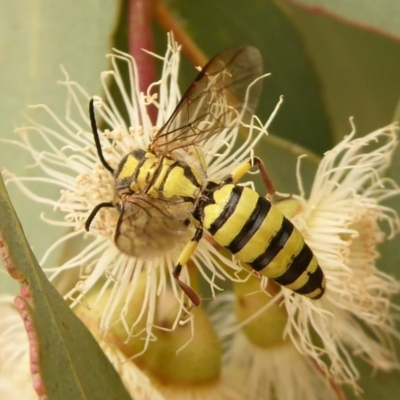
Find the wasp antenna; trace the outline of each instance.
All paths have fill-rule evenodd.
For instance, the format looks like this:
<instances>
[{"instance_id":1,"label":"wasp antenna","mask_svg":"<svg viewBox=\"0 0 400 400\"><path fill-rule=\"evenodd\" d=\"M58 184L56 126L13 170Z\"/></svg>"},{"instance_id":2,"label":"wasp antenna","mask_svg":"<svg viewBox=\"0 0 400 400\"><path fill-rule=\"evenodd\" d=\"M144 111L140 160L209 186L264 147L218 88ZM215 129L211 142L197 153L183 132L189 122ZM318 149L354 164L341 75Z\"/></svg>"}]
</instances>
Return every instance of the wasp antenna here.
<instances>
[{"instance_id":1,"label":"wasp antenna","mask_svg":"<svg viewBox=\"0 0 400 400\"><path fill-rule=\"evenodd\" d=\"M111 202L104 202L95 206L95 207L90 214L85 223L85 230L89 232L90 226L94 218L100 209L104 207L115 207L115 205Z\"/></svg>"},{"instance_id":2,"label":"wasp antenna","mask_svg":"<svg viewBox=\"0 0 400 400\"><path fill-rule=\"evenodd\" d=\"M89 112L90 120L92 131L94 138L95 144L99 159L104 167L113 174L114 174L114 170L106 161L103 155L97 127L95 116L94 107L94 102L93 98L91 98L89 104Z\"/></svg>"}]
</instances>

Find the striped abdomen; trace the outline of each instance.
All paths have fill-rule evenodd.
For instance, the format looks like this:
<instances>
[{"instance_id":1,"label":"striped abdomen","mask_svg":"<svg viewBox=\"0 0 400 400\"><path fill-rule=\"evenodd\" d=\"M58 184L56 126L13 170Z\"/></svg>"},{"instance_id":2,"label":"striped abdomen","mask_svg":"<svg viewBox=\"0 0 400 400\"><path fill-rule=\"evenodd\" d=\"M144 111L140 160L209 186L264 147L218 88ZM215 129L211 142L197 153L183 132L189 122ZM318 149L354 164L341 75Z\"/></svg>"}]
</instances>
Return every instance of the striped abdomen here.
<instances>
[{"instance_id":1,"label":"striped abdomen","mask_svg":"<svg viewBox=\"0 0 400 400\"><path fill-rule=\"evenodd\" d=\"M211 191L210 201L204 208L204 226L219 244L228 249L239 260L247 264L267 277L273 279L281 285L298 293L316 300L323 295L325 288L325 281L323 273L316 258L300 233L278 208L249 188L228 184Z\"/></svg>"}]
</instances>

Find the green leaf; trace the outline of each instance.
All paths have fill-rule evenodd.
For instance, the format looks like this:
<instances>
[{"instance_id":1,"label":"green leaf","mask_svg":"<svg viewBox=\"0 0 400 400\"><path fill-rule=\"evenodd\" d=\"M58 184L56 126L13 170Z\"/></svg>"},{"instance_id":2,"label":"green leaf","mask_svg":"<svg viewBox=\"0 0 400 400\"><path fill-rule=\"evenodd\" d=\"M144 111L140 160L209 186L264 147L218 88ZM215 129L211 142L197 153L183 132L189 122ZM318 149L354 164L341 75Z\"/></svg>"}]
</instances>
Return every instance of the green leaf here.
<instances>
[{"instance_id":1,"label":"green leaf","mask_svg":"<svg viewBox=\"0 0 400 400\"><path fill-rule=\"evenodd\" d=\"M323 94L323 101L333 128L336 142L340 141L351 129L348 122L349 117L354 116L357 130L363 135L387 124L391 121L399 97L398 72L400 68L400 42L382 34L376 29L376 25L366 26L362 17L367 13L373 14L374 10L371 6L371 2L361 2L349 1L353 8L351 16L342 14L340 19L322 9L316 10L312 8L300 7L297 2L279 2L290 16L302 37L304 44L304 50L308 53L316 73L319 77ZM390 18L389 14L394 11L389 7L385 7L389 1L373 2L381 5L382 9L379 15L386 15L387 19L394 18L399 19L398 14ZM344 1L335 2L331 1L331 7L336 3L343 5ZM392 8L399 8L400 4Z\"/></svg>"},{"instance_id":2,"label":"green leaf","mask_svg":"<svg viewBox=\"0 0 400 400\"><path fill-rule=\"evenodd\" d=\"M196 2L190 2L183 0L178 0L168 4L188 34L210 57L228 47L240 45L253 45L261 51L264 61L264 72L273 74L264 80L263 94L257 112L262 120L266 121L278 101L280 95L284 95L284 102L270 129L281 136L319 153L331 147L330 127L322 100L318 79L298 33L291 22L273 2L269 1L250 0L245 2L240 0L204 0ZM196 74L192 66L190 76L182 87L187 86Z\"/></svg>"},{"instance_id":3,"label":"green leaf","mask_svg":"<svg viewBox=\"0 0 400 400\"><path fill-rule=\"evenodd\" d=\"M3 255L5 263L19 281L21 285L21 297L25 302L26 308L33 323L34 332L29 331L31 354L38 352L39 370L48 398L55 400L78 399L120 400L125 399L131 399L116 372L93 337L78 318L74 315L59 294L49 282L38 264L26 239L21 225L16 215L5 188L3 181L0 176L0 230L4 244L8 249ZM31 323L24 318L26 327Z\"/></svg>"},{"instance_id":4,"label":"green leaf","mask_svg":"<svg viewBox=\"0 0 400 400\"><path fill-rule=\"evenodd\" d=\"M363 26L368 29L379 31L382 34L399 38L400 36L400 3L392 0L382 0L366 1L361 3L357 0L292 0L291 2L307 10L316 14L330 14L333 18L342 19L348 22Z\"/></svg>"},{"instance_id":5,"label":"green leaf","mask_svg":"<svg viewBox=\"0 0 400 400\"><path fill-rule=\"evenodd\" d=\"M355 362L356 366L360 373L361 378L359 384L362 388L363 392L360 396L356 396L353 391L346 388L346 400L393 400L398 399L398 395L400 390L400 372L385 373L381 371L375 373L370 366L356 358Z\"/></svg>"},{"instance_id":6,"label":"green leaf","mask_svg":"<svg viewBox=\"0 0 400 400\"><path fill-rule=\"evenodd\" d=\"M255 151L264 161L268 172L272 179L277 191L293 193L299 194L299 186L296 175L296 169L299 161L299 157L302 157L300 164L300 173L302 182L307 195L311 187L318 166L321 159L311 151L289 141L271 134L267 137L264 137L257 146Z\"/></svg>"},{"instance_id":7,"label":"green leaf","mask_svg":"<svg viewBox=\"0 0 400 400\"><path fill-rule=\"evenodd\" d=\"M395 109L393 120L398 122L400 125L400 99L397 103L397 105Z\"/></svg>"}]
</instances>

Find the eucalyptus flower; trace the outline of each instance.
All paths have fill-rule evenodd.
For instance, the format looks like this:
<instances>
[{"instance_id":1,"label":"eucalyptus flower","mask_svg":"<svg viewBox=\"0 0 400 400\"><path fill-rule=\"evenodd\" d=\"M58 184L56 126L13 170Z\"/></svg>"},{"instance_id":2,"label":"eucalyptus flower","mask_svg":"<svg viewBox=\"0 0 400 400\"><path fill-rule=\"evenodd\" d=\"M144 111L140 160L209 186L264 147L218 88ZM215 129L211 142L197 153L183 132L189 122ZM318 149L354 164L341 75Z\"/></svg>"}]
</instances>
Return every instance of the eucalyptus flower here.
<instances>
[{"instance_id":1,"label":"eucalyptus flower","mask_svg":"<svg viewBox=\"0 0 400 400\"><path fill-rule=\"evenodd\" d=\"M249 400L337 400L336 393L340 389L332 384L308 355L299 353L290 338L284 337L284 330L287 323L287 315L283 307L265 292L259 290L259 283L257 279L251 278L244 284L237 284L233 293L218 295L216 301L210 307L211 317L220 336L224 347L224 355L222 373L225 380L229 381L234 389L245 398ZM256 314L258 316L241 325L245 318ZM258 313L264 308L265 304L269 304L268 310Z\"/></svg>"},{"instance_id":2,"label":"eucalyptus flower","mask_svg":"<svg viewBox=\"0 0 400 400\"><path fill-rule=\"evenodd\" d=\"M300 231L317 258L326 278L326 292L320 300L314 301L296 294L265 279L261 287L252 281L235 284L235 319L232 310L225 310L225 320L220 312L216 319L221 337L230 338L224 370L247 398L282 399L330 399L343 384L350 385L358 393L361 389L358 384L359 374L353 358L358 357L369 363L374 369L389 372L400 368L393 343L400 339L396 326L399 316L399 308L392 299L400 291L400 282L381 270L379 244L393 238L400 230L400 218L387 201L399 198L400 188L391 178L385 178L385 173L391 164L398 140L396 123L359 138L355 138L355 129L347 136L323 157L318 167L309 196L306 196L301 177L299 160L297 174L300 194L276 204ZM292 382L286 386L283 381Z\"/></svg>"},{"instance_id":3,"label":"eucalyptus flower","mask_svg":"<svg viewBox=\"0 0 400 400\"><path fill-rule=\"evenodd\" d=\"M110 56L112 70L103 73L101 77L105 99L90 95L66 74L63 82L68 94L65 118L59 118L45 105L34 106L35 117L27 116L28 125L16 130L20 138L12 143L29 152L40 172L36 177L20 177L8 173L8 184L15 183L28 198L52 206L57 213L52 219L46 213L42 218L51 224L67 228L66 234L53 243L40 262L53 283L75 312L92 332L119 374L132 398L195 398L244 399L229 388L229 383L220 380L221 354L220 345L207 316L201 308L189 312L186 298L170 275L179 255L181 243L158 252L157 243L153 244L146 257L125 256L116 245L114 239L119 213L117 208L103 208L95 216L87 233L87 221L95 207L100 203L113 201L116 196L114 177L99 160L89 117L89 101L93 98L98 121L108 127L99 131L102 152L109 165L116 169L125 155L136 149L146 149L156 133L167 121L181 98L177 83L180 49L170 37L167 53L163 59L162 77L144 94L139 92L135 61L128 55L115 50ZM253 117L250 122L248 140L238 149L232 150L241 124L233 125L220 133L219 140L208 140L204 148L204 160L209 176L218 179L227 175L231 169L250 156L254 144L266 134L266 126ZM242 280L235 275L243 267L221 255L211 242L202 239L188 266L183 270L181 279L190 285L189 269L199 272L209 284L211 295L218 289L215 279ZM18 340L13 342L8 334L0 336L1 347L7 350L7 362L19 362L29 371L28 344L21 324L11 324L10 328L19 331ZM65 248L74 253L59 266L48 266L53 253ZM45 197L40 190L40 184L51 185L60 188L60 195L57 199ZM149 105L157 106L158 116L154 126L146 111ZM129 70L127 86L123 81L122 73ZM111 83L118 89L116 94L112 95L109 89ZM0 376L0 381L7 382L7 374ZM26 385L30 388L32 383L27 378ZM178 362L183 368L176 368Z\"/></svg>"},{"instance_id":4,"label":"eucalyptus flower","mask_svg":"<svg viewBox=\"0 0 400 400\"><path fill-rule=\"evenodd\" d=\"M53 225L66 228L68 232L52 244L40 262L55 286L75 312L92 332L117 371L133 398L193 398L244 399L231 389L229 383L220 380L221 354L220 345L206 314L199 308L190 312L186 298L171 276L184 241L159 252L158 243L152 243L147 257L127 256L114 243L115 231L120 211L117 207L101 208L87 230L87 221L98 204L113 201L116 197L115 178L99 159L89 116L89 100L94 99L101 149L107 164L116 169L123 157L135 149L147 149L156 132L167 122L181 98L177 80L181 48L170 37L165 57L158 57L163 63L161 78L151 86L146 94L139 91L137 70L134 58L116 50L109 56L112 69L100 75L105 99L90 95L64 71L65 80L61 83L67 90L67 103L65 117L58 117L47 105L32 106L33 114L26 115L26 126L16 129L19 139L11 143L30 153L39 172L36 177L20 177L8 172L8 184L15 183L28 198L52 206L56 212L54 218L43 213L43 219ZM217 140L207 140L202 147L204 161L209 179L222 179L236 166L252 156L253 147L263 137L276 109L267 123L262 125L255 116L245 123L239 119L221 132ZM198 273L208 282L212 297L219 289L216 280L242 280L236 275L243 268L232 259L228 259L219 252L210 240L202 240L187 267L182 270L181 280L195 287ZM28 346L21 323L9 327L18 331L18 343L12 343L11 336L1 335L0 340L2 347L7 350L0 362L20 364L29 371ZM48 265L54 253L66 248L73 255L59 265ZM49 198L39 189L42 184L61 189L59 198ZM233 149L241 126L248 129L248 138L239 148ZM147 112L148 106L155 106L158 110L156 124L152 123ZM5 371L1 379L8 380L10 370ZM123 73L128 71L128 84L124 83ZM22 388L32 385L28 378ZM117 89L110 92L111 84ZM178 362L182 368L175 369Z\"/></svg>"},{"instance_id":5,"label":"eucalyptus flower","mask_svg":"<svg viewBox=\"0 0 400 400\"><path fill-rule=\"evenodd\" d=\"M209 385L202 394L220 398L241 398L243 394L229 390L230 373L219 379L221 365L219 349L215 347L209 354L197 339L204 326L212 339L212 329L202 309L190 310L185 295L171 278L173 268L187 237L164 251L157 251L157 243L152 243L153 252L146 257L127 256L113 242L120 211L116 206L100 208L86 232L85 225L95 209L100 203L113 203L116 197L115 179L99 159L91 128L88 110L89 100L93 99L99 126L100 145L107 164L115 170L125 155L135 149L146 149L174 111L181 97L177 82L180 53L180 47L170 37L166 56L158 57L163 63L161 78L151 86L146 94L139 91L137 68L131 56L115 50L109 57L112 69L101 74L104 97L91 96L65 73L64 85L68 95L66 114L61 119L45 104L33 107L47 122L27 115L27 126L16 129L20 139L13 142L30 153L41 175L34 178L9 175L8 183L14 182L28 198L52 206L63 218L42 217L51 224L67 228L67 233L51 245L41 261L53 282L70 305L96 336L128 387L135 381L135 359L152 383L167 398L178 398L176 390L185 378L194 384L181 394L183 398L199 398L194 389L203 387L196 379L204 379ZM283 359L293 357L304 370L304 379L308 379L316 369L319 375L312 379L330 395L332 390L318 377L325 376L335 384L350 384L357 388L358 372L350 356L356 353L378 369L389 370L399 368L391 346L393 338L398 338L394 325L396 308L390 300L400 289L399 282L378 269L378 244L398 233L400 225L396 212L383 202L400 194L398 185L383 176L389 166L397 141L396 126L392 125L357 139L354 131L324 156L316 174L310 195L306 197L298 169L300 194L277 204L300 231L317 258L326 278L326 292L320 300L313 300L279 287L270 290L274 283L261 276L259 290L271 296L251 315L242 316L238 323L248 337L234 340L243 355L258 357L258 352L245 350L250 338L264 335L266 327L247 328L263 311L270 312L278 303L284 314L284 324L280 334L285 345L282 349ZM264 125L254 116L248 121L238 120L215 137L205 141L202 151L209 180L223 179L236 167L253 155L254 146L267 133L267 129L281 102ZM216 280L233 281L236 288L253 279L254 271L248 272L230 255L222 254L207 233L181 275L182 281L196 290L198 275L207 282L212 298L221 289ZM174 355L187 351L182 363L181 380L176 381L159 357L168 347L169 339L174 341ZM45 263L53 253L78 240L83 247L69 246L75 253L60 265L50 267ZM59 198L47 198L37 188L37 184L53 185L61 189ZM236 139L242 126L248 130L247 140L236 149ZM157 121L153 125L147 112L149 104L158 108ZM209 355L214 364L213 375L203 372L210 362L200 357ZM128 71L128 83L124 84L123 71ZM167 373L169 387L160 377ZM295 212L287 206L296 200ZM193 353L201 358L191 364ZM258 387L253 387L251 395L258 392ZM271 357L278 360L279 351ZM294 378L295 387L301 383ZM387 232L381 227L386 223ZM369 145L378 142L375 148Z\"/></svg>"},{"instance_id":6,"label":"eucalyptus flower","mask_svg":"<svg viewBox=\"0 0 400 400\"><path fill-rule=\"evenodd\" d=\"M34 389L29 360L29 354L28 341L22 319L15 306L12 296L2 295L0 298L0 362L0 398L5 399L20 399L33 400L37 399L37 395Z\"/></svg>"},{"instance_id":7,"label":"eucalyptus flower","mask_svg":"<svg viewBox=\"0 0 400 400\"><path fill-rule=\"evenodd\" d=\"M394 237L400 231L400 220L395 210L389 206L388 200L399 198L400 190L396 182L384 176L390 165L398 142L397 125L393 124L358 138L352 123L353 131L324 156L319 166L308 199L305 195L299 172L298 176L300 195L296 197L301 205L299 211L291 220L300 229L309 245L317 257L326 277L328 290L322 300L311 304L300 297L286 296L285 305L288 315L287 334L300 351L312 357L324 371L328 372L340 383L349 383L356 387L358 372L351 358L354 354L371 364L374 368L389 371L400 368L393 347L393 339L398 340L400 336L395 327L399 309L393 302L393 296L400 292L400 281L382 271L384 266L380 260L379 244ZM329 358L328 365L321 361L325 357ZM315 340L315 335L322 341L322 345Z\"/></svg>"},{"instance_id":8,"label":"eucalyptus flower","mask_svg":"<svg viewBox=\"0 0 400 400\"><path fill-rule=\"evenodd\" d=\"M94 98L95 112L98 120L103 122L98 129L102 152L108 165L115 170L125 155L136 149L147 149L155 134L167 121L182 97L177 82L180 57L180 48L170 36L165 57L158 57L163 63L161 78L150 87L147 94L139 92L137 68L133 57L116 50L109 56L112 69L101 74L104 97L104 102L99 96L91 96L77 83L69 79L67 73L62 83L67 91L68 97L65 117L61 118L54 114L47 105L33 106L47 122L43 123L36 117L27 116L28 125L16 130L20 140L13 142L30 153L40 171L38 177L20 177L9 174L8 184L15 183L28 198L50 205L63 216L61 220L51 219L46 215L44 219L54 225L68 228L67 233L51 245L41 261L54 283L61 275L64 282L63 296L73 308L82 304L96 313L100 306L99 326L105 333L113 327L124 327L127 341L139 335L144 339L137 355L144 352L151 340L155 339L155 317L157 298L171 286L180 304L180 311L170 329L174 330L183 316L188 312L187 299L171 277L173 268L184 245L191 239L192 230L177 243L161 251L162 243L148 243L149 250L147 255L138 257L125 255L115 244L114 238L120 212L117 207L101 208L91 222L89 232L85 231L85 225L92 212L99 204L113 202L117 195L113 176L100 161L91 129L88 109L90 99ZM276 111L265 125L255 117L246 122L239 120L231 124L219 134L218 140L211 138L201 147L209 179L221 179L229 174L233 168L251 156L255 144L267 134L266 129ZM208 282L212 298L219 289L215 279L238 280L237 273L243 269L237 262L222 255L207 239L201 241L188 266L182 270L181 280L190 286L190 269L194 274L199 274ZM84 249L77 249L73 255L61 265L50 268L45 264L49 256L78 238ZM60 198L48 198L34 189L37 184L53 185L60 188ZM239 128L245 126L248 130L248 138L237 150L233 148L239 132ZM157 107L158 111L156 124L152 123L146 109L149 105ZM124 83L123 71L128 71L128 83ZM118 90L111 93L111 84ZM36 145L38 138L42 141L41 146ZM144 290L143 297L135 294ZM142 278L143 271L147 278L144 282ZM141 302L134 301L141 297ZM79 273L78 279L73 275Z\"/></svg>"}]
</instances>

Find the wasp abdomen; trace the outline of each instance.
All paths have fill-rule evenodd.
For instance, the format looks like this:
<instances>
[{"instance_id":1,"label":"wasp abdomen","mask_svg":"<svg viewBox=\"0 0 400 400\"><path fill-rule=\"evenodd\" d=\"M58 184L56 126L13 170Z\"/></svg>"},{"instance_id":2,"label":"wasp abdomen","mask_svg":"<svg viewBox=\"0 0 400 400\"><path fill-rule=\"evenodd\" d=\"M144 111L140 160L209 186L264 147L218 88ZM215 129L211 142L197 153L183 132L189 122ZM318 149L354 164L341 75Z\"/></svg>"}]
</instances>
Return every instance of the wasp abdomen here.
<instances>
[{"instance_id":1,"label":"wasp abdomen","mask_svg":"<svg viewBox=\"0 0 400 400\"><path fill-rule=\"evenodd\" d=\"M210 202L204 208L204 226L218 243L234 254L237 259L247 264L253 269L274 280L281 285L298 293L316 300L323 295L325 288L325 278L316 258L300 233L278 208L252 190L248 188L231 184L226 184L212 191L209 196Z\"/></svg>"}]
</instances>

